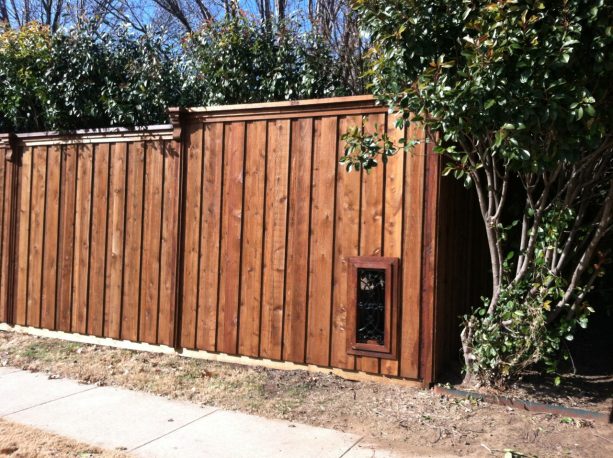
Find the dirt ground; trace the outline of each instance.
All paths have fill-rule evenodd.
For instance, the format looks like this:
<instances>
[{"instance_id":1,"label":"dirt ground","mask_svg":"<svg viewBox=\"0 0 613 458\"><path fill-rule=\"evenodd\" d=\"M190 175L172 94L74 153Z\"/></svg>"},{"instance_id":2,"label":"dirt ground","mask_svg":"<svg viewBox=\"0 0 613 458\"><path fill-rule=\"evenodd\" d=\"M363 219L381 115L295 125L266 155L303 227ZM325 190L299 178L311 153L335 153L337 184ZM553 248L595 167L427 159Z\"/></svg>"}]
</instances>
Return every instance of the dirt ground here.
<instances>
[{"instance_id":1,"label":"dirt ground","mask_svg":"<svg viewBox=\"0 0 613 458\"><path fill-rule=\"evenodd\" d=\"M506 456L560 456L613 457L613 426L545 414L534 414L479 402L441 397L430 391L373 383L353 382L331 375L294 371L282 371L190 359L179 356L130 351L35 337L16 333L0 332L0 364L48 373L52 377L66 377L90 384L121 386L172 398L265 416L332 428L365 436L365 440L396 451L427 456L449 455L466 456ZM612 405L606 394L582 396L580 391L573 391L571 399L564 404L606 411ZM551 401L565 400L568 396L562 387L556 396L549 391L547 395ZM536 398L526 384L514 389Z\"/></svg>"},{"instance_id":2,"label":"dirt ground","mask_svg":"<svg viewBox=\"0 0 613 458\"><path fill-rule=\"evenodd\" d=\"M5 456L17 458L49 458L54 457L105 458L128 458L124 453L104 450L71 440L64 437L49 433L23 425L6 421L0 419L0 456Z\"/></svg>"}]
</instances>

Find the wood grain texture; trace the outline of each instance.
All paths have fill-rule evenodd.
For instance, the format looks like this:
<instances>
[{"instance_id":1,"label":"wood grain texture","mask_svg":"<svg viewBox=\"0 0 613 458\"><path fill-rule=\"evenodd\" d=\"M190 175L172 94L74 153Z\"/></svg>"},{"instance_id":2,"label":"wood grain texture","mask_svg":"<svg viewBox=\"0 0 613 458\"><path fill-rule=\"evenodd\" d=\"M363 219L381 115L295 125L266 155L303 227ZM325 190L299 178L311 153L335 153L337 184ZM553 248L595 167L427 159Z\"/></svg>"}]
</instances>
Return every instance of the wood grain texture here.
<instances>
[{"instance_id":1,"label":"wood grain texture","mask_svg":"<svg viewBox=\"0 0 613 458\"><path fill-rule=\"evenodd\" d=\"M184 147L186 152L187 170L186 174L185 217L184 237L185 243L183 274L182 316L181 323L181 346L187 348L196 348L196 335L199 265L199 250L201 211L202 187L202 141L203 133L201 124L193 124L186 127L186 142Z\"/></svg>"},{"instance_id":2,"label":"wood grain texture","mask_svg":"<svg viewBox=\"0 0 613 458\"><path fill-rule=\"evenodd\" d=\"M362 180L360 220L361 227L360 232L360 256L378 256L382 255L383 231L384 196L385 172L385 167L379 166L367 173L362 172ZM367 134L376 132L382 134L385 129L385 114L372 114L364 122L363 129ZM376 374L379 370L379 359L359 356L356 359L356 369Z\"/></svg>"},{"instance_id":3,"label":"wood grain texture","mask_svg":"<svg viewBox=\"0 0 613 458\"><path fill-rule=\"evenodd\" d=\"M123 274L124 252L124 241L126 190L127 162L128 147L126 143L118 143L112 146L111 155L108 212L107 223L108 227L107 244L105 298L106 296L104 324L105 335L112 338L119 338L121 334Z\"/></svg>"},{"instance_id":4,"label":"wood grain texture","mask_svg":"<svg viewBox=\"0 0 613 458\"><path fill-rule=\"evenodd\" d=\"M26 148L22 156L19 207L19 229L18 252L17 275L17 285L15 302L14 319L15 323L21 325L27 325L27 319L28 287L30 224L30 210L31 190L32 172L33 174L32 148Z\"/></svg>"},{"instance_id":5,"label":"wood grain texture","mask_svg":"<svg viewBox=\"0 0 613 458\"><path fill-rule=\"evenodd\" d=\"M102 336L104 323L105 293L105 278L106 256L108 201L110 144L95 145L94 156L93 179L90 246L88 306L87 315L87 331L88 335Z\"/></svg>"},{"instance_id":6,"label":"wood grain texture","mask_svg":"<svg viewBox=\"0 0 613 458\"><path fill-rule=\"evenodd\" d=\"M10 209L11 190L10 185L7 188L7 177L10 173L10 163L5 159L7 152L6 148L0 146L0 195L2 199L0 203L0 298L0 323L4 323L8 322L9 311L8 310L8 298L7 289L8 283L7 279L8 275L8 260L9 230L11 218Z\"/></svg>"},{"instance_id":7,"label":"wood grain texture","mask_svg":"<svg viewBox=\"0 0 613 458\"><path fill-rule=\"evenodd\" d=\"M138 332L141 267L142 263L141 243L142 239L143 204L143 193L145 166L145 142L136 142L129 145L128 154L125 225L124 244L123 284L122 297L122 316L121 339L136 341L138 337Z\"/></svg>"},{"instance_id":8,"label":"wood grain texture","mask_svg":"<svg viewBox=\"0 0 613 458\"><path fill-rule=\"evenodd\" d=\"M145 175L142 255L141 296L139 330L139 341L153 344L157 342L160 262L162 203L162 189L164 182L164 166L163 145L158 141L149 141L147 145L147 154Z\"/></svg>"},{"instance_id":9,"label":"wood grain texture","mask_svg":"<svg viewBox=\"0 0 613 458\"><path fill-rule=\"evenodd\" d=\"M401 342L400 376L417 379L419 375L419 341L421 298L421 275L422 257L421 250L423 235L423 230L425 150L423 130L414 124L409 127L407 139L422 141L406 159L405 184L405 209L403 233L402 292Z\"/></svg>"},{"instance_id":10,"label":"wood grain texture","mask_svg":"<svg viewBox=\"0 0 613 458\"><path fill-rule=\"evenodd\" d=\"M73 296L71 331L84 334L87 330L87 323L89 256L91 220L92 183L93 167L92 145L80 145L78 152L77 185L75 220L75 240L74 244L75 250L73 272Z\"/></svg>"},{"instance_id":11,"label":"wood grain texture","mask_svg":"<svg viewBox=\"0 0 613 458\"><path fill-rule=\"evenodd\" d=\"M44 251L44 231L45 209L46 176L47 162L47 146L35 147L32 154L33 160L33 170L31 194L31 215L29 261L28 286L27 313L27 325L35 327L41 327L41 313L42 303L41 299L42 287L43 264L42 259Z\"/></svg>"},{"instance_id":12,"label":"wood grain texture","mask_svg":"<svg viewBox=\"0 0 613 458\"><path fill-rule=\"evenodd\" d=\"M241 247L243 190L245 123L241 122L225 124L224 148L223 202L222 207L221 238L220 277L219 305L217 339L217 350L224 353L236 354L238 347L239 296L240 288Z\"/></svg>"},{"instance_id":13,"label":"wood grain texture","mask_svg":"<svg viewBox=\"0 0 613 458\"><path fill-rule=\"evenodd\" d=\"M20 168L17 160L10 162L5 159L11 148L0 148L0 191L2 198L0 206L0 322L12 324L13 320L15 274L17 269L15 265L16 255L16 248L19 211L18 213L19 176Z\"/></svg>"},{"instance_id":14,"label":"wood grain texture","mask_svg":"<svg viewBox=\"0 0 613 458\"><path fill-rule=\"evenodd\" d=\"M294 362L303 363L305 358L307 300L308 294L307 286L309 253L309 228L311 179L313 144L313 120L309 118L292 120L291 131L291 148L290 181L288 198L289 206L288 212L287 257L286 273L283 359Z\"/></svg>"},{"instance_id":15,"label":"wood grain texture","mask_svg":"<svg viewBox=\"0 0 613 458\"><path fill-rule=\"evenodd\" d=\"M161 238L160 269L160 291L159 306L158 343L170 346L174 343L175 333L176 287L178 287L177 274L178 251L179 241L178 233L180 180L180 151L176 151L172 143L165 141L163 145L164 163L164 186L162 195L163 203Z\"/></svg>"},{"instance_id":16,"label":"wood grain texture","mask_svg":"<svg viewBox=\"0 0 613 458\"><path fill-rule=\"evenodd\" d=\"M56 138L46 146L24 146L19 165L0 164L0 238L0 321L8 319L8 298L15 323L123 339L359 371L431 382L455 352L456 315L465 304L477 299L479 287L471 285L454 286L454 278L480 260L480 251L470 249L480 241L470 225L454 231L455 222L470 218L471 206L452 186L440 186L438 157L422 144L407 156L400 154L367 174L345 172L338 164L345 145L341 138L350 126L363 124L366 131L386 129L389 136L398 141L404 133L395 129L393 116L366 100L296 104L177 113L172 141L168 133L160 140L110 137L72 143ZM399 326L389 331L398 351L387 354L347 354L347 321L348 301L347 258L355 256L400 258ZM424 127L413 124L407 137L425 139ZM14 246L14 254L7 258L8 246ZM454 296L462 302L449 303Z\"/></svg>"},{"instance_id":17,"label":"wood grain texture","mask_svg":"<svg viewBox=\"0 0 613 458\"><path fill-rule=\"evenodd\" d=\"M199 275L197 341L196 348L209 351L215 351L216 347L217 317L219 289L220 236L222 192L222 178L224 159L224 126L220 123L204 125L204 148L202 188L202 198L199 264Z\"/></svg>"},{"instance_id":18,"label":"wood grain texture","mask_svg":"<svg viewBox=\"0 0 613 458\"><path fill-rule=\"evenodd\" d=\"M264 225L264 244L262 296L262 313L260 349L260 356L275 359L281 359L282 353L283 319L284 307L286 238L287 234L287 207L288 189L290 125L289 121L275 121L268 124L268 141L266 179L266 213Z\"/></svg>"},{"instance_id":19,"label":"wood grain texture","mask_svg":"<svg viewBox=\"0 0 613 458\"><path fill-rule=\"evenodd\" d=\"M329 365L330 328L332 288L332 273L334 261L333 247L334 243L334 199L329 198L334 195L335 183L335 173L337 169L336 157L337 137L337 117L327 117L314 120L314 144L312 188L309 282L307 338L307 349L306 362L310 364Z\"/></svg>"},{"instance_id":20,"label":"wood grain texture","mask_svg":"<svg viewBox=\"0 0 613 458\"><path fill-rule=\"evenodd\" d=\"M57 267L59 220L61 156L60 146L54 145L49 147L47 152L48 158L46 180L45 209L44 242L41 305L41 327L48 329L55 329L56 313L56 305Z\"/></svg>"},{"instance_id":21,"label":"wood grain texture","mask_svg":"<svg viewBox=\"0 0 613 458\"><path fill-rule=\"evenodd\" d=\"M384 205L383 240L383 255L387 257L394 257L402 259L402 251L403 239L402 235L404 204L403 200L404 192L404 177L405 153L401 150L385 164ZM394 115L387 115L386 130L389 137L396 145L400 145L399 141L405 136L405 129L396 129L395 124L395 119ZM381 373L390 376L397 376L399 369L399 360L393 360L381 359ZM392 328L392 339L399 343L399 327ZM398 303L402 305L401 294Z\"/></svg>"},{"instance_id":22,"label":"wood grain texture","mask_svg":"<svg viewBox=\"0 0 613 458\"><path fill-rule=\"evenodd\" d=\"M242 241L242 253L243 263L241 272L240 317L238 354L259 357L262 278L263 235L264 216L266 165L267 128L266 121L247 122L245 162L245 191L244 227Z\"/></svg>"},{"instance_id":23,"label":"wood grain texture","mask_svg":"<svg viewBox=\"0 0 613 458\"><path fill-rule=\"evenodd\" d=\"M361 177L359 172L348 172L339 165L337 182L336 203L336 222L334 278L334 295L331 343L331 366L347 369L355 369L355 356L347 354L347 308L353 305L348 303L348 289L347 280L348 258L359 254L360 200L360 185ZM340 137L352 127L361 127L362 120L360 116L339 117L339 144L337 156L339 160L344 154L345 143Z\"/></svg>"},{"instance_id":24,"label":"wood grain texture","mask_svg":"<svg viewBox=\"0 0 613 458\"><path fill-rule=\"evenodd\" d=\"M58 243L57 294L56 329L69 333L71 329L72 294L73 269L75 248L74 244L75 238L75 211L77 184L77 145L66 145L62 147L61 158L61 177L60 181L61 193L59 216L60 233Z\"/></svg>"},{"instance_id":25,"label":"wood grain texture","mask_svg":"<svg viewBox=\"0 0 613 458\"><path fill-rule=\"evenodd\" d=\"M420 362L419 367L420 377L427 386L434 380L435 357L434 350L436 339L434 324L435 320L435 307L437 299L437 231L437 221L439 210L437 204L439 197L440 175L440 165L441 157L432 151L432 144L425 145L425 155L424 216L424 224L422 244L422 272L421 291L420 328L419 346L420 350Z\"/></svg>"}]
</instances>

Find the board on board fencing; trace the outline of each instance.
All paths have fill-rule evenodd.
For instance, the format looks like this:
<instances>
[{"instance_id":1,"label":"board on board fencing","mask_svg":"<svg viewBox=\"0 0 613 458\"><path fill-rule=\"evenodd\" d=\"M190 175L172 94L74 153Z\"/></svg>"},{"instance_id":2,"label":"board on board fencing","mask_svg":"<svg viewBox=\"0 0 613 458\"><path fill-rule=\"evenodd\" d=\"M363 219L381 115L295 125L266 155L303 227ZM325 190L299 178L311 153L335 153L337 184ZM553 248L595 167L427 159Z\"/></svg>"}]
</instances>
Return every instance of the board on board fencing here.
<instances>
[{"instance_id":1,"label":"board on board fencing","mask_svg":"<svg viewBox=\"0 0 613 458\"><path fill-rule=\"evenodd\" d=\"M24 134L12 143L0 135L0 189L4 197L0 209L0 322L164 345L431 381L443 358L452 358L454 344L440 333L451 334L464 302L441 309L459 293L467 303L479 292L468 287L455 289L457 271L480 261L468 246L455 250L456 225L462 224L471 206L448 185L440 186L440 158L433 153L422 126L413 124L404 132L395 128L395 118L367 96L327 100L170 111L174 126L152 126L149 130L78 134L65 138L55 134ZM400 258L397 328L392 330L398 349L392 357L348 353L347 311L357 305L348 303L349 258L359 256ZM404 136L422 141L410 154L399 154L370 173L346 171L338 164L345 147L343 136L352 126L369 133L377 131L399 140ZM479 244L479 237L463 229L471 247Z\"/></svg>"},{"instance_id":2,"label":"board on board fencing","mask_svg":"<svg viewBox=\"0 0 613 458\"><path fill-rule=\"evenodd\" d=\"M394 118L383 109L369 104L346 113L339 109L330 113L314 107L289 115L282 111L264 115L255 112L193 113L185 114L184 143L186 170L183 282L180 345L187 348L361 371L392 376L419 378L420 303L425 147L420 146L409 159L401 155L370 173L347 173L337 164L344 151L343 134L354 125L368 132L384 131L398 139L406 134L394 128ZM400 352L395 360L349 355L346 348L347 258L359 256L398 256L404 264L401 294L412 302L402 301ZM424 131L413 126L411 134L424 140Z\"/></svg>"},{"instance_id":3,"label":"board on board fencing","mask_svg":"<svg viewBox=\"0 0 613 458\"><path fill-rule=\"evenodd\" d=\"M23 147L17 168L20 185L18 201L15 265L15 294L13 302L13 320L15 324L120 339L174 345L175 298L178 227L179 157L168 140L129 142L67 143L52 141L47 144Z\"/></svg>"}]
</instances>

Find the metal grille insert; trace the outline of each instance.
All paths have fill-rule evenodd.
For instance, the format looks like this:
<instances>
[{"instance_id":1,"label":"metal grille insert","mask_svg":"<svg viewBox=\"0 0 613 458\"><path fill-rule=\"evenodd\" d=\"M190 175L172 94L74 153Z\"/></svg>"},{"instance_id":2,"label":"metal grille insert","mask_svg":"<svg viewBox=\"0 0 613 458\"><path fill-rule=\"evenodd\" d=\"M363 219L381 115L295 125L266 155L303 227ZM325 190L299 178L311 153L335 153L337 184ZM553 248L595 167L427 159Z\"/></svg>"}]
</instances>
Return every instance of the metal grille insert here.
<instances>
[{"instance_id":1,"label":"metal grille insert","mask_svg":"<svg viewBox=\"0 0 613 458\"><path fill-rule=\"evenodd\" d=\"M385 270L381 269L374 269L358 268L357 320L357 343L376 343L380 345L384 345L385 314Z\"/></svg>"}]
</instances>

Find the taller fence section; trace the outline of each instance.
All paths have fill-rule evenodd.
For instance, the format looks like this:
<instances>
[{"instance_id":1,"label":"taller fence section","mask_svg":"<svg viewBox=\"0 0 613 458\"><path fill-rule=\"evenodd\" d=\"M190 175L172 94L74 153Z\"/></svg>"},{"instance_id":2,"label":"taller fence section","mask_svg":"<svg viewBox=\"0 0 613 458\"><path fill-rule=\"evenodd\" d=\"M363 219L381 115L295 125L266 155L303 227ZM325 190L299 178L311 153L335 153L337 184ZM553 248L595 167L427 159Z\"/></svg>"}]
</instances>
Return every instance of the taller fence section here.
<instances>
[{"instance_id":1,"label":"taller fence section","mask_svg":"<svg viewBox=\"0 0 613 458\"><path fill-rule=\"evenodd\" d=\"M394 127L394 119L370 97L354 97L345 99L194 109L173 112L175 119L181 119L185 164L185 192L180 347L413 378L419 378L421 287L426 160L425 145L420 145L410 159L401 154L369 173L347 173L337 162L344 153L343 134L354 125L369 132L377 130L398 139L405 134ZM348 261L355 256L393 257L401 259L400 308L392 339L398 339L399 350L393 358L368 357L347 352L347 311L356 305L348 303ZM424 132L416 128L409 135L423 139Z\"/></svg>"},{"instance_id":2,"label":"taller fence section","mask_svg":"<svg viewBox=\"0 0 613 458\"><path fill-rule=\"evenodd\" d=\"M11 311L10 321L14 324L119 339L173 345L176 304L176 286L180 158L168 125L135 131L108 128L102 132L78 132L66 137L53 133L20 135L12 140L10 157L4 161L4 206L12 208L12 222L3 225L3 247L6 242L14 249L12 259L7 261L3 250L2 279L7 278L11 288L9 295L2 289L2 299ZM15 234L13 238L4 236L7 231ZM6 193L11 185L14 192Z\"/></svg>"}]
</instances>

